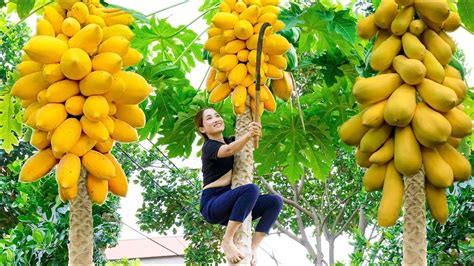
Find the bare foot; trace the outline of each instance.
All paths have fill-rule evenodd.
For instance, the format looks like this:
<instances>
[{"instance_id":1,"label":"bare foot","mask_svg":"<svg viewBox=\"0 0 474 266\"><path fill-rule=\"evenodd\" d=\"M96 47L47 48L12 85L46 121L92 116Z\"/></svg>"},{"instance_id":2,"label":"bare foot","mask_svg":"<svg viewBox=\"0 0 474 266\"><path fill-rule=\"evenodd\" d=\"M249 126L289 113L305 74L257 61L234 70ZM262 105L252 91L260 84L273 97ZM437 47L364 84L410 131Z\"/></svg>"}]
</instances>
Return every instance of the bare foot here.
<instances>
[{"instance_id":1,"label":"bare foot","mask_svg":"<svg viewBox=\"0 0 474 266\"><path fill-rule=\"evenodd\" d=\"M252 249L252 255L251 266L256 266L258 261L257 258L257 249Z\"/></svg>"},{"instance_id":2,"label":"bare foot","mask_svg":"<svg viewBox=\"0 0 474 266\"><path fill-rule=\"evenodd\" d=\"M223 240L221 246L224 251L225 255L229 262L236 263L240 261L245 257L244 254L239 251L235 245L232 240L230 241Z\"/></svg>"}]
</instances>

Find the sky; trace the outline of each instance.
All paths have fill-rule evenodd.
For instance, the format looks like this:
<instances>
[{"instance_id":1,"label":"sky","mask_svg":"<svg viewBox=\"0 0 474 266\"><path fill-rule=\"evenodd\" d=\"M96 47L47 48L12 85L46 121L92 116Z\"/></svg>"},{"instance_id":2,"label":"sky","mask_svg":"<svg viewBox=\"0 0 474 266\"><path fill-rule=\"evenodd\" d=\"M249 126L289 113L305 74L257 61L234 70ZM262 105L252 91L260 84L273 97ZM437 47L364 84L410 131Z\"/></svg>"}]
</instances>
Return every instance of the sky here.
<instances>
[{"instance_id":1,"label":"sky","mask_svg":"<svg viewBox=\"0 0 474 266\"><path fill-rule=\"evenodd\" d=\"M264 250L259 251L259 258L261 265L274 265L274 261L265 252L274 252L281 265L313 265L306 258L306 250L298 243L283 234L281 236L275 235L271 235L265 238L261 246ZM184 25L190 22L200 15L199 8L204 0L188 0L188 2L175 8L159 13L159 17L164 18L168 18L168 22L175 26ZM124 223L136 229L139 228L135 214L138 208L141 207L142 199L141 194L143 190L140 186L134 185L132 180L130 180L129 192L126 198L121 199L121 207L119 211L122 217ZM184 1L180 0L155 1L147 0L109 0L108 2L139 11L146 15ZM450 34L455 40L460 48L464 50L466 56L467 68L474 68L474 49L468 45L474 43L474 36L469 34L464 29L460 29L455 32ZM335 260L344 262L345 264L349 263L348 255L353 251L346 236L342 236L337 239L335 244L336 248ZM197 66L187 77L195 88L199 87L207 69L207 65L197 62ZM184 166L201 169L201 161L196 155L199 148L197 145L193 145L193 149L192 156L185 160L173 160L180 167ZM120 239L130 239L143 238L143 234L151 237L160 236L156 233L145 233L139 234L123 225L120 235ZM191 29L199 34L208 27L204 20L200 19L189 27ZM471 72L467 77L467 81L470 86L474 86L474 76ZM328 260L328 248L327 243L323 240L323 250L326 255L325 259ZM36 18L28 18L27 22L34 30ZM178 235L183 235L182 230L178 230ZM312 234L309 227L307 233ZM206 39L201 39L202 44ZM151 241L149 245L155 245Z\"/></svg>"}]
</instances>

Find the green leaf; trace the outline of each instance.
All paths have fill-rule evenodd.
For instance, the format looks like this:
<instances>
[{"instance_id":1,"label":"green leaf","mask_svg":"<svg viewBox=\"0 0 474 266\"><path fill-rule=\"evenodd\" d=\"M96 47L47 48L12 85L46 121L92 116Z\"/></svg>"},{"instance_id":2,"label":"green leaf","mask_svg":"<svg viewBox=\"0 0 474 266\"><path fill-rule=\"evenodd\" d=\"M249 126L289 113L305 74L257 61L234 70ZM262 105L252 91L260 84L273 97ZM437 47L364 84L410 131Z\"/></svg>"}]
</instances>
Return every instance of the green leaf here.
<instances>
[{"instance_id":1,"label":"green leaf","mask_svg":"<svg viewBox=\"0 0 474 266\"><path fill-rule=\"evenodd\" d=\"M349 42L349 43L354 44L356 39L356 22L352 16L350 14L350 10L342 10L344 11L340 11L336 12L334 18L328 25L329 32L334 31L342 36L342 38Z\"/></svg>"},{"instance_id":2,"label":"green leaf","mask_svg":"<svg viewBox=\"0 0 474 266\"><path fill-rule=\"evenodd\" d=\"M473 34L474 34L474 15L473 17L474 9L474 0L459 0L457 4L459 14L464 25L467 30Z\"/></svg>"},{"instance_id":3,"label":"green leaf","mask_svg":"<svg viewBox=\"0 0 474 266\"><path fill-rule=\"evenodd\" d=\"M18 145L18 140L22 135L22 124L21 117L16 110L18 110L21 105L17 102L13 102L13 97L8 93L0 97L0 148L4 150L8 153L12 151L14 145Z\"/></svg>"},{"instance_id":4,"label":"green leaf","mask_svg":"<svg viewBox=\"0 0 474 266\"><path fill-rule=\"evenodd\" d=\"M143 13L130 9L117 5L113 4L108 4L107 7L109 7L118 8L123 10L127 12L133 16L135 18L144 22L148 21L147 20L146 16Z\"/></svg>"},{"instance_id":5,"label":"green leaf","mask_svg":"<svg viewBox=\"0 0 474 266\"><path fill-rule=\"evenodd\" d=\"M39 244L43 243L44 237L41 231L40 231L36 229L35 229L33 233L33 239Z\"/></svg>"},{"instance_id":6,"label":"green leaf","mask_svg":"<svg viewBox=\"0 0 474 266\"><path fill-rule=\"evenodd\" d=\"M18 16L22 19L28 16L33 8L35 4L35 0L17 0L17 12Z\"/></svg>"}]
</instances>

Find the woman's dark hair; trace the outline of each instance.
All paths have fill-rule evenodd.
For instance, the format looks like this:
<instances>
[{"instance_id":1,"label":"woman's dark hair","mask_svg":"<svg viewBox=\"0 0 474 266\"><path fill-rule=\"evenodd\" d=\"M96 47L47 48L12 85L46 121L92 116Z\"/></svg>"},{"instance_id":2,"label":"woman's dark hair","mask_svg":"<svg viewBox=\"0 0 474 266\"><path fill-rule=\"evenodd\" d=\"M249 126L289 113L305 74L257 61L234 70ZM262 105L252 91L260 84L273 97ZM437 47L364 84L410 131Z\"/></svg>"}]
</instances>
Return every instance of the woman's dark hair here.
<instances>
[{"instance_id":1,"label":"woman's dark hair","mask_svg":"<svg viewBox=\"0 0 474 266\"><path fill-rule=\"evenodd\" d=\"M214 109L211 107L207 107L205 108L201 108L203 109L199 110L194 119L195 121L196 128L199 134L206 139L208 139L208 137L205 133L201 133L199 130L199 127L203 127L203 114L205 110L210 109Z\"/></svg>"}]
</instances>

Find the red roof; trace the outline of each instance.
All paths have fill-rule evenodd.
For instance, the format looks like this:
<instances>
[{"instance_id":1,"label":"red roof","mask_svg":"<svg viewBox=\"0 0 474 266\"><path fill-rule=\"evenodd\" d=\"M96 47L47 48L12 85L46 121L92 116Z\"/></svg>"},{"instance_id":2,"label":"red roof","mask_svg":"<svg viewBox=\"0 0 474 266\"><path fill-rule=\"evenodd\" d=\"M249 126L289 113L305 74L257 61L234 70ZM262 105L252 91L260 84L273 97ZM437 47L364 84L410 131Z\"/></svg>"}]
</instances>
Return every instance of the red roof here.
<instances>
[{"instance_id":1,"label":"red roof","mask_svg":"<svg viewBox=\"0 0 474 266\"><path fill-rule=\"evenodd\" d=\"M110 248L105 251L108 260L116 260L124 258L132 259L139 258L151 258L184 255L184 250L187 246L189 242L185 240L182 236L169 236L167 237L160 237L150 238L154 240L146 239L148 238L138 239L119 240L117 247Z\"/></svg>"}]
</instances>

